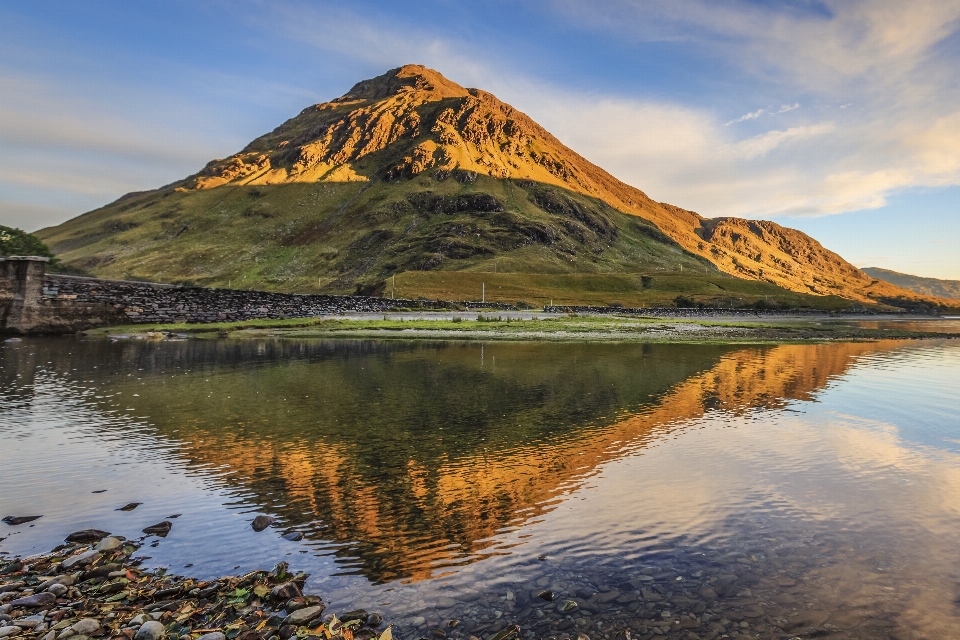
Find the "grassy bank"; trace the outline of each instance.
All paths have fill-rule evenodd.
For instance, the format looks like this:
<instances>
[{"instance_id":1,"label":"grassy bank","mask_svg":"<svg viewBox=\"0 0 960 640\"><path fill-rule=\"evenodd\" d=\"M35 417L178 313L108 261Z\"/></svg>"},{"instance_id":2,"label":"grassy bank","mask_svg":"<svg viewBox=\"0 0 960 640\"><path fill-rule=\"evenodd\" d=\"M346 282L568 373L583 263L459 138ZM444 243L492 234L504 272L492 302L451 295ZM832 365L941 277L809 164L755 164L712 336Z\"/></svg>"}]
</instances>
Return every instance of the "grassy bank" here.
<instances>
[{"instance_id":1,"label":"grassy bank","mask_svg":"<svg viewBox=\"0 0 960 640\"><path fill-rule=\"evenodd\" d=\"M759 303L784 308L810 308L828 311L850 310L856 305L852 301L834 296L815 296L787 291L770 283L740 279L719 274L654 272L624 274L620 273L555 274L480 272L409 271L388 278L382 294L388 297L451 300L480 300L482 294L488 302L516 303L523 302L536 307L547 305L621 305L625 307L672 307L679 296L686 299L685 306L705 305L726 308L745 307Z\"/></svg>"},{"instance_id":2,"label":"grassy bank","mask_svg":"<svg viewBox=\"0 0 960 640\"><path fill-rule=\"evenodd\" d=\"M960 337L955 334L883 329L861 329L847 326L823 325L807 319L763 322L712 321L642 318L623 316L571 316L517 319L495 314L481 314L478 319L452 318L448 317L405 319L392 318L355 320L340 318L315 318L200 324L135 325L90 330L86 335L103 337L162 339L191 337L214 339L225 338L305 337L401 339L512 340L539 340L685 342L815 341L938 338Z\"/></svg>"}]
</instances>

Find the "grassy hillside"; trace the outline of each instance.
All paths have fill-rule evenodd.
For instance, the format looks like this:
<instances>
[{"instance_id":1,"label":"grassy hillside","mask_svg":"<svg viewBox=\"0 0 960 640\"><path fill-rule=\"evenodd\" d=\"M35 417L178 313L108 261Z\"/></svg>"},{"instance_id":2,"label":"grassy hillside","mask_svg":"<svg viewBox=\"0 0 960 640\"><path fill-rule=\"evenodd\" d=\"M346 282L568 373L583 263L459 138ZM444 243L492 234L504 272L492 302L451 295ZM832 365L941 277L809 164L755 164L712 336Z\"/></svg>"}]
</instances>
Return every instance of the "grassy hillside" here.
<instances>
[{"instance_id":1,"label":"grassy hillside","mask_svg":"<svg viewBox=\"0 0 960 640\"><path fill-rule=\"evenodd\" d=\"M394 274L411 271L466 271L528 273L674 272L716 274L716 269L702 258L689 254L641 219L618 212L597 200L556 187L525 181L500 180L481 175L465 183L452 176L440 181L425 176L397 183L326 182L252 186L227 186L191 192L168 189L130 196L39 234L64 261L104 277L153 280L284 291L347 293L379 285Z\"/></svg>"},{"instance_id":2,"label":"grassy hillside","mask_svg":"<svg viewBox=\"0 0 960 640\"><path fill-rule=\"evenodd\" d=\"M877 278L923 295L934 296L960 301L960 281L920 277L879 268L864 268L863 271L872 277Z\"/></svg>"}]
</instances>

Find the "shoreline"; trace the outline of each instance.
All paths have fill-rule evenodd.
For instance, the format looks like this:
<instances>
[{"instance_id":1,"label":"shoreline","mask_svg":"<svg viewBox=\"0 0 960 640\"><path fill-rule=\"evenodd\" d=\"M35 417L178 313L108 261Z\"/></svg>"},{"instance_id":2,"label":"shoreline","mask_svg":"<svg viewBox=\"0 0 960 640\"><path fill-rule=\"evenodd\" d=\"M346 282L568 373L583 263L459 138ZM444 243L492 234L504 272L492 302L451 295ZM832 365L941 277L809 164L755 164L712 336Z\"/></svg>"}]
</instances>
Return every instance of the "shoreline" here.
<instances>
[{"instance_id":1,"label":"shoreline","mask_svg":"<svg viewBox=\"0 0 960 640\"><path fill-rule=\"evenodd\" d=\"M960 339L960 331L922 331L911 328L864 328L836 323L864 320L827 315L812 317L776 317L753 315L707 319L642 317L629 315L565 315L528 312L510 314L456 313L422 314L380 314L198 324L127 325L88 330L83 335L114 340L137 339L223 339L306 338L489 341L669 342L704 343L798 343L900 339ZM895 325L901 322L917 323L953 321L919 317L908 319L899 317L870 319Z\"/></svg>"},{"instance_id":2,"label":"shoreline","mask_svg":"<svg viewBox=\"0 0 960 640\"><path fill-rule=\"evenodd\" d=\"M319 596L302 593L308 574L290 574L287 562L278 563L272 571L258 570L239 576L224 576L211 581L170 574L164 569L148 571L138 568L148 557L135 558L144 538L134 541L93 529L71 533L66 542L47 553L21 558L4 558L0 571L0 637L14 640L88 640L95 638L124 640L392 640L393 625L385 625L379 614L358 610L331 614ZM143 530L150 535L166 536L168 521Z\"/></svg>"}]
</instances>

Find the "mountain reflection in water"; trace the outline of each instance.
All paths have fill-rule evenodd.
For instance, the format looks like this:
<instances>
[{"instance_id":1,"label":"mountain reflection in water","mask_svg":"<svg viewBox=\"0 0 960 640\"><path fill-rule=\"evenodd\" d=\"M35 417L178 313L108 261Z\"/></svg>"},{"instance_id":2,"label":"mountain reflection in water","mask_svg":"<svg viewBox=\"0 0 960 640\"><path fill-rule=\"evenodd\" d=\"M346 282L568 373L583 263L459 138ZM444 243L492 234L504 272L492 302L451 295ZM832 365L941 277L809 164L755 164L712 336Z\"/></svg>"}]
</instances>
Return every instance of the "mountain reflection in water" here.
<instances>
[{"instance_id":1,"label":"mountain reflection in water","mask_svg":"<svg viewBox=\"0 0 960 640\"><path fill-rule=\"evenodd\" d=\"M110 372L96 381L99 390L150 418L152 428L194 466L216 467L223 478L283 524L322 544L333 542L346 570L361 572L373 581L428 578L441 568L504 552L497 536L547 511L604 463L644 447L713 408L736 413L754 407L780 407L790 400L806 400L861 355L897 347L897 342L755 348L675 345L543 344L409 344L390 342L223 342L188 341L177 343L76 343L71 361L84 377L97 370ZM56 356L36 354L38 361L56 361Z\"/></svg>"},{"instance_id":2,"label":"mountain reflection in water","mask_svg":"<svg viewBox=\"0 0 960 640\"><path fill-rule=\"evenodd\" d=\"M840 616L851 603L893 611L892 603L864 605L864 593L899 594L902 612L919 605L941 630L953 595L929 599L949 581L949 566L923 566L938 588L907 600L897 585L880 587L862 566L896 564L876 549L894 548L907 530L917 545L957 523L956 486L941 481L926 505L899 483L888 495L921 510L901 527L872 498L852 499L892 473L889 461L876 462L886 437L848 427L864 416L889 364L917 346L903 342L757 346L528 343L423 343L319 340L150 342L146 341L30 340L2 350L2 408L17 419L0 420L0 436L28 440L59 420L84 425L83 431L55 441L68 449L93 439L117 448L109 474L128 466L124 500L166 500L165 511L197 494L192 478L218 497L177 521L172 536L153 552L162 562L190 557L165 550L182 530L200 573L228 572L223 553L255 566L269 566L286 547L271 546L279 533L298 530L306 539L295 547L334 562L320 565L288 560L323 582L327 602L377 607L401 617L432 607L428 593L461 594L466 608L469 589L511 591L502 621L532 618L529 590L546 586L590 605L590 592L617 590L625 600L608 604L635 612L632 590L698 573L745 607L752 591L770 590L758 606L828 609L818 621L865 620ZM835 432L819 434L790 417L799 405L810 407L858 366L866 395L856 407L841 407ZM38 473L51 488L32 499L42 505L54 488L84 504L90 494ZM189 470L183 480L157 479L151 455ZM248 532L252 512L277 517L280 531ZM45 504L47 518L38 521L38 535L68 518L63 508ZM70 461L72 474L96 476L90 452ZM84 521L120 532L125 514L100 513L111 522ZM663 596L693 603L698 590L672 587ZM717 425L738 427L736 435L693 435ZM952 416L932 403L918 421ZM950 467L950 433L935 458ZM244 517L231 519L209 506L216 502ZM6 469L29 474L28 465L6 459ZM394 585L429 583L410 594ZM479 620L475 634L499 628ZM550 553L549 563L535 560L542 549ZM545 617L557 630L567 623ZM931 562L943 554L929 546Z\"/></svg>"}]
</instances>

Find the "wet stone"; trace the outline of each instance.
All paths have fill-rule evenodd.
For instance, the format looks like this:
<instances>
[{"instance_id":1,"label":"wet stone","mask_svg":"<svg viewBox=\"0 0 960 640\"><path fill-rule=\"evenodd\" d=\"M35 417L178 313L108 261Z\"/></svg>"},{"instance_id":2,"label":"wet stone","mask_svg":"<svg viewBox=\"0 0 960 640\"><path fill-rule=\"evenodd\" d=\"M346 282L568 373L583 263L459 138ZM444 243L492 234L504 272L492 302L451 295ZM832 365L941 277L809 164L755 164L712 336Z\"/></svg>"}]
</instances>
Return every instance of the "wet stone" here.
<instances>
[{"instance_id":1,"label":"wet stone","mask_svg":"<svg viewBox=\"0 0 960 640\"><path fill-rule=\"evenodd\" d=\"M97 551L112 551L123 546L123 541L118 538L109 536L100 540L94 548Z\"/></svg>"},{"instance_id":2,"label":"wet stone","mask_svg":"<svg viewBox=\"0 0 960 640\"><path fill-rule=\"evenodd\" d=\"M150 620L143 623L137 631L134 637L134 640L158 640L164 635L165 629L163 624L155 620Z\"/></svg>"},{"instance_id":3,"label":"wet stone","mask_svg":"<svg viewBox=\"0 0 960 640\"><path fill-rule=\"evenodd\" d=\"M70 534L64 539L68 542L83 543L83 544L97 542L101 539L109 535L109 532L96 529L85 529Z\"/></svg>"},{"instance_id":4,"label":"wet stone","mask_svg":"<svg viewBox=\"0 0 960 640\"><path fill-rule=\"evenodd\" d=\"M160 537L164 537L169 534L172 528L172 523L168 521L162 521L162 522L149 526L143 529L142 532L151 535L156 535Z\"/></svg>"},{"instance_id":5,"label":"wet stone","mask_svg":"<svg viewBox=\"0 0 960 640\"><path fill-rule=\"evenodd\" d=\"M291 624L298 626L303 625L313 620L321 615L324 609L324 605L314 605L316 606L307 607L295 611L286 617L283 622L286 626Z\"/></svg>"},{"instance_id":6,"label":"wet stone","mask_svg":"<svg viewBox=\"0 0 960 640\"><path fill-rule=\"evenodd\" d=\"M7 516L2 519L3 522L11 526L16 526L34 521L42 517L42 515L36 515L34 516Z\"/></svg>"},{"instance_id":7,"label":"wet stone","mask_svg":"<svg viewBox=\"0 0 960 640\"><path fill-rule=\"evenodd\" d=\"M261 532L267 528L276 521L275 519L269 516L263 515L259 515L254 518L251 524L252 528L257 532Z\"/></svg>"},{"instance_id":8,"label":"wet stone","mask_svg":"<svg viewBox=\"0 0 960 640\"><path fill-rule=\"evenodd\" d=\"M302 595L299 588L294 582L288 582L275 586L271 591L271 596L276 599L287 600Z\"/></svg>"}]
</instances>

